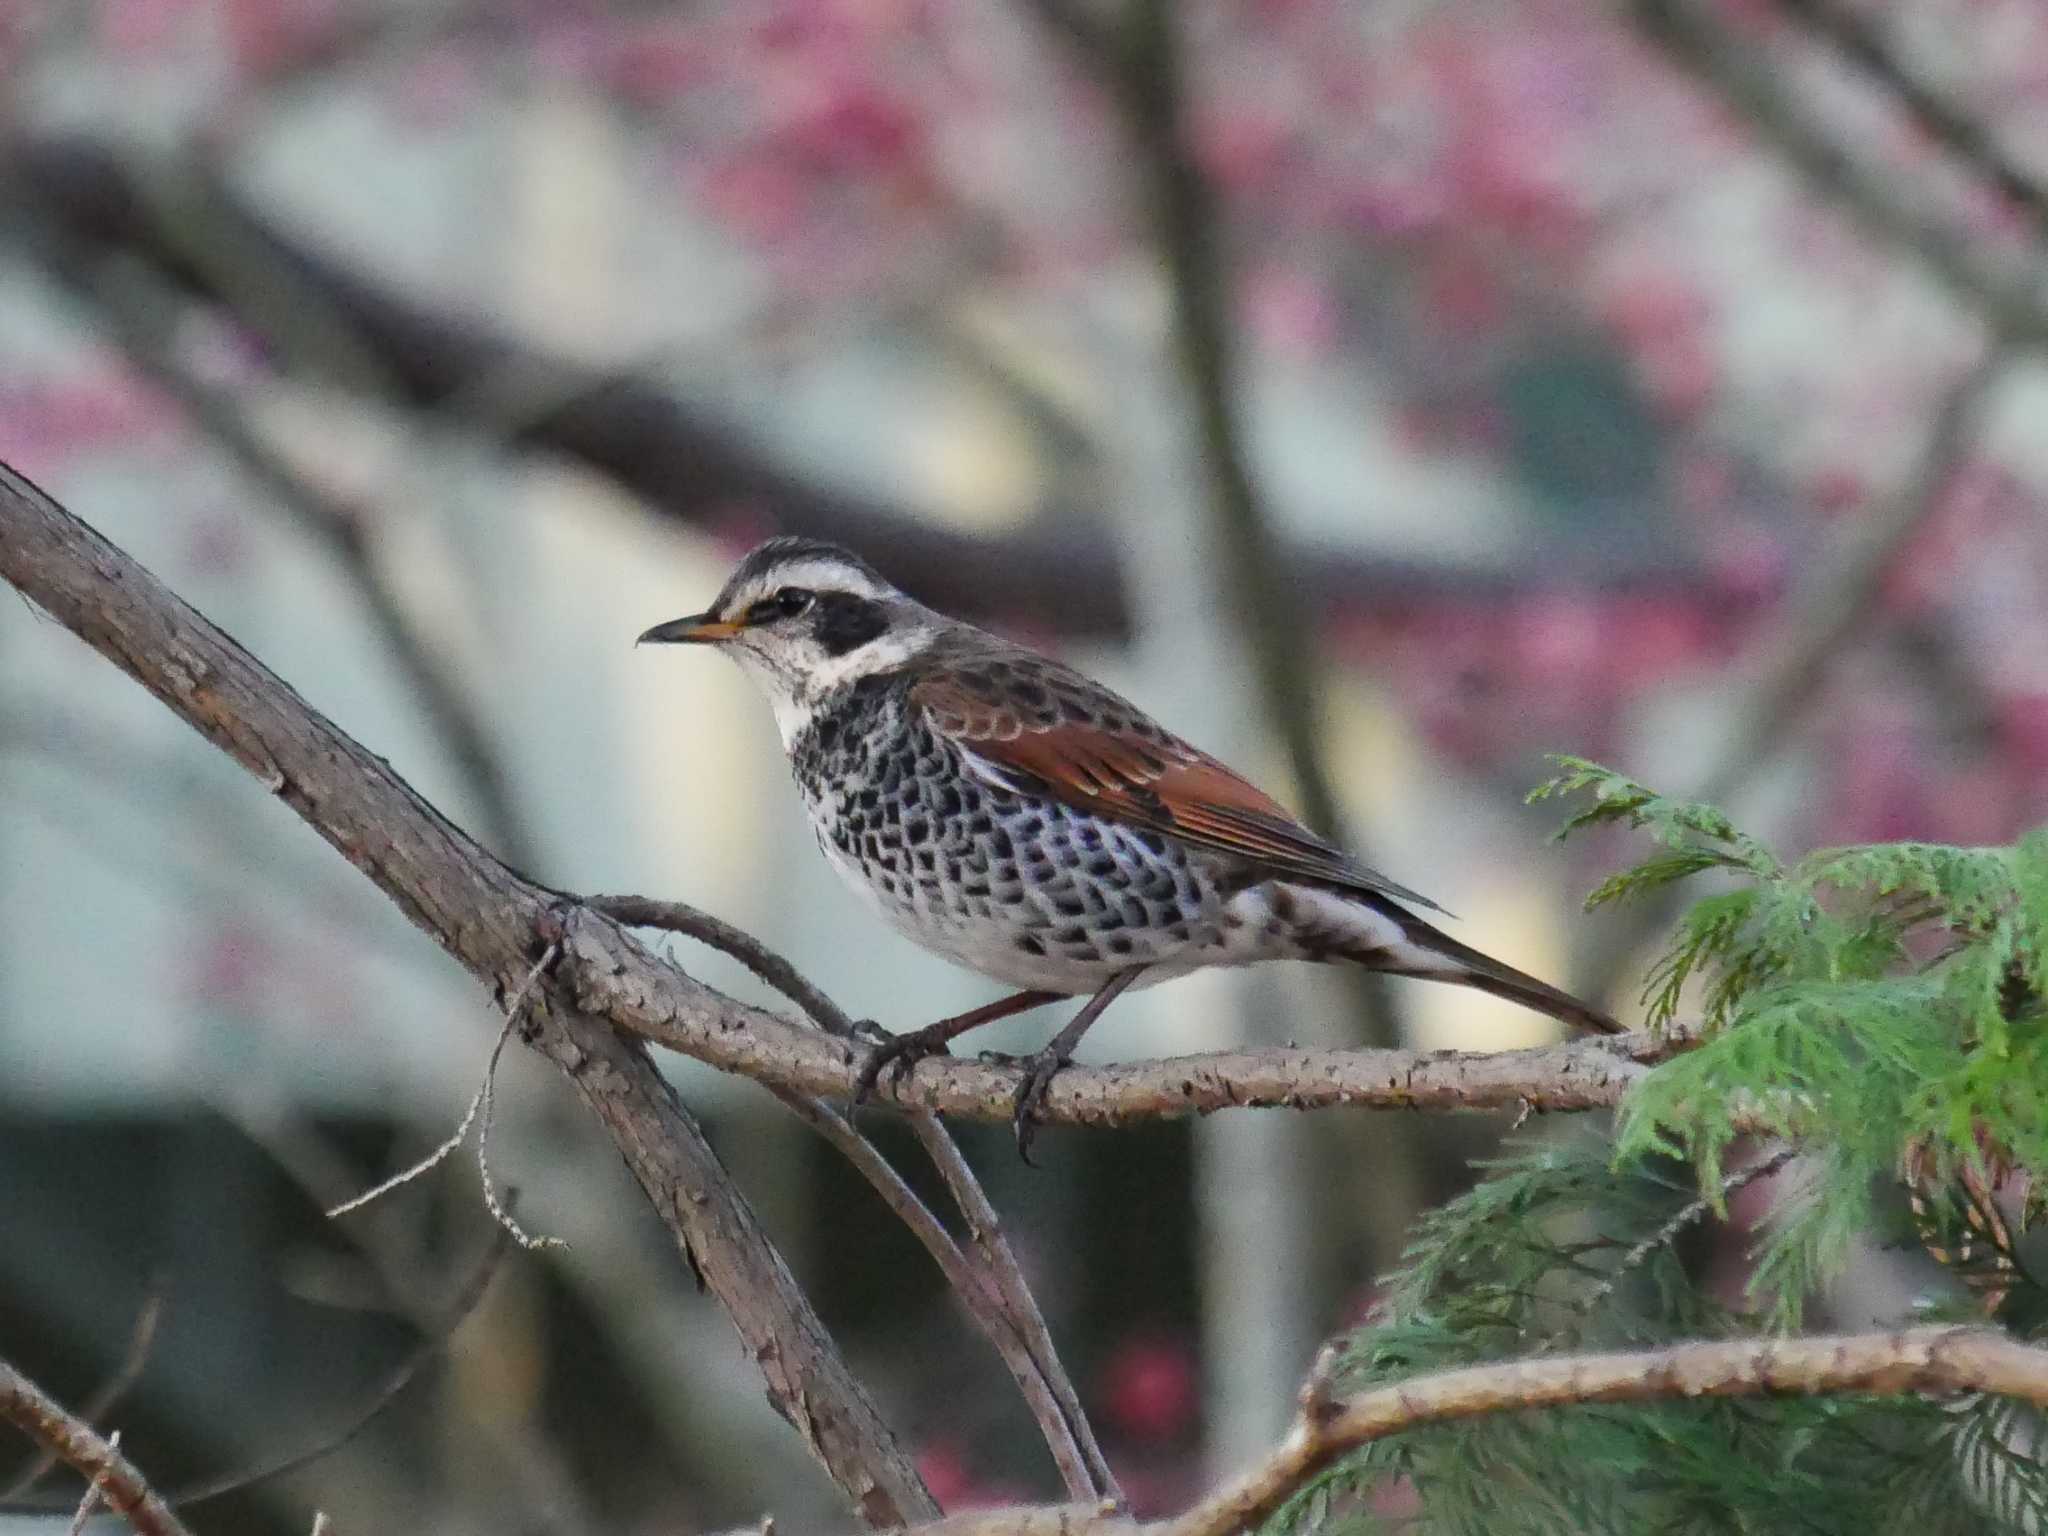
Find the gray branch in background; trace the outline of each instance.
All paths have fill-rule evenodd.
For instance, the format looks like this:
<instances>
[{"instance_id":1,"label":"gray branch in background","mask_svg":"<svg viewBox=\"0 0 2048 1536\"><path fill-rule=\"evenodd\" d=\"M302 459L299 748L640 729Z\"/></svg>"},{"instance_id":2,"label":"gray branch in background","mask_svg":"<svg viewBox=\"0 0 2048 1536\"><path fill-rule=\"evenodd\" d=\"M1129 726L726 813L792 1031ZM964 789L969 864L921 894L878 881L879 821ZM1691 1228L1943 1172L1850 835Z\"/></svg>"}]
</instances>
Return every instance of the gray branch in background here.
<instances>
[{"instance_id":1,"label":"gray branch in background","mask_svg":"<svg viewBox=\"0 0 2048 1536\"><path fill-rule=\"evenodd\" d=\"M1877 618L1879 589L1912 537L1938 507L1940 495L1973 441L1982 407L2009 364L2010 346L1996 341L1945 397L1908 481L1896 494L1849 525L1786 601L1783 623L1751 668L1748 679L1726 711L1729 724L1724 745L1687 794L1718 806L1736 799L1772 761L1823 687L1831 665ZM1581 953L1577 985L1586 995L1603 996L1617 988L1638 947L1674 918L1682 899L1677 887L1668 887L1633 903L1626 921L1608 925Z\"/></svg>"},{"instance_id":2,"label":"gray branch in background","mask_svg":"<svg viewBox=\"0 0 2048 1536\"><path fill-rule=\"evenodd\" d=\"M1989 253L1916 196L1922 184L1915 177L1859 157L1839 143L1810 98L1771 54L1748 44L1705 0L1627 0L1627 11L1643 35L1667 53L1678 68L1702 82L1725 101L1763 142L1776 148L1810 181L1817 193L1838 203L1879 242L1908 252L1949 289L1964 306L1985 316L1994 331L2027 345L2048 341L2048 301L2038 252L2002 259Z\"/></svg>"},{"instance_id":3,"label":"gray branch in background","mask_svg":"<svg viewBox=\"0 0 2048 1536\"><path fill-rule=\"evenodd\" d=\"M2048 240L2048 187L2005 151L1994 132L1924 80L1902 56L1886 32L1885 21L1895 20L1897 12L1860 10L1842 0L1777 0L1777 6L1880 82L1925 134L1981 177L2029 218L2036 238Z\"/></svg>"},{"instance_id":4,"label":"gray branch in background","mask_svg":"<svg viewBox=\"0 0 2048 1536\"><path fill-rule=\"evenodd\" d=\"M506 428L488 409L493 378L531 381L530 397L556 402L551 410L523 413L504 438L509 447L576 460L638 496L657 514L714 532L766 510L780 529L854 544L902 585L934 605L976 621L1026 621L1074 640L1124 639L1130 635L1130 611L1112 529L1079 507L1051 506L1013 530L972 530L791 472L743 434L647 380L580 367L524 345L478 318L435 308L288 233L211 173L185 170L178 235L146 183L167 174L89 139L21 139L0 150L0 194L61 230L79 248L139 259L192 301L216 305L263 340L285 372L372 393L385 404L429 412L481 411L477 425L495 436ZM1622 569L1565 545L1543 564L1494 571L1372 553L1336 543L1303 543L1276 551L1280 579L1304 613L1319 616L1443 597L1467 599L1543 588L1691 591L1699 578L1691 565ZM260 290L302 296L296 307L250 309L246 283L231 290L213 264L196 261L186 247L195 229L237 253L236 262L265 274ZM308 336L288 333L300 310L327 316ZM347 343L333 339L345 321Z\"/></svg>"},{"instance_id":5,"label":"gray branch in background","mask_svg":"<svg viewBox=\"0 0 2048 1536\"><path fill-rule=\"evenodd\" d=\"M39 243L50 276L82 298L135 369L185 409L195 427L220 447L265 492L272 506L328 553L354 590L380 639L403 674L451 762L474 794L487 839L506 860L523 869L537 871L537 851L488 725L465 685L383 572L372 532L379 520L369 508L359 507L320 486L266 439L230 393L207 382L179 357L172 339L177 303L151 268L137 261L110 258L60 238Z\"/></svg>"}]
</instances>

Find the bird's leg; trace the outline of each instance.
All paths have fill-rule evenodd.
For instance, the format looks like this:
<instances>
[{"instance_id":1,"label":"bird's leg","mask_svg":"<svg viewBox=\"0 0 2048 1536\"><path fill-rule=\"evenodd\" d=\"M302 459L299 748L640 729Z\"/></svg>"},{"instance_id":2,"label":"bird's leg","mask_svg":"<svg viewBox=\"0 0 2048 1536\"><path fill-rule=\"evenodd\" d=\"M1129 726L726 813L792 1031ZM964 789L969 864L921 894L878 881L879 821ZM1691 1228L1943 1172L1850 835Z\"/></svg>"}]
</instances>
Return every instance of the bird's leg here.
<instances>
[{"instance_id":1,"label":"bird's leg","mask_svg":"<svg viewBox=\"0 0 2048 1536\"><path fill-rule=\"evenodd\" d=\"M1041 990L1026 990L906 1033L894 1035L873 1046L858 1076L852 1102L857 1107L867 1099L885 1069L897 1084L925 1056L945 1052L952 1038L978 1027L1057 1000L1065 994Z\"/></svg>"},{"instance_id":2,"label":"bird's leg","mask_svg":"<svg viewBox=\"0 0 2048 1536\"><path fill-rule=\"evenodd\" d=\"M1026 1074L1017 1091L1013 1109L1013 1127L1020 1158L1030 1166L1029 1150L1037 1130L1037 1119L1053 1076L1068 1063L1081 1038L1114 1000L1139 977L1144 968L1139 967L1113 975L1045 1047L1028 1059Z\"/></svg>"}]
</instances>

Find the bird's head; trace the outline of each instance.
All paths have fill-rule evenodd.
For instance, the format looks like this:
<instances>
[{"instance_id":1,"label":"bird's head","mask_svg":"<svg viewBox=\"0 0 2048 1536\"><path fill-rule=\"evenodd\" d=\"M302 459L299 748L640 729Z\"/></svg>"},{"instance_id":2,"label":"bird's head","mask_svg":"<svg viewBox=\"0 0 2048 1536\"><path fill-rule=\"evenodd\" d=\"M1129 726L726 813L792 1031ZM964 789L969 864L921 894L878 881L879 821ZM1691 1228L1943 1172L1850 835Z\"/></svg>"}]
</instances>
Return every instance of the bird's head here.
<instances>
[{"instance_id":1,"label":"bird's head","mask_svg":"<svg viewBox=\"0 0 2048 1536\"><path fill-rule=\"evenodd\" d=\"M637 643L706 643L732 656L766 693L787 745L808 720L819 701L864 677L895 668L928 647L945 621L890 585L861 558L832 544L807 538L779 537L761 544L744 557L706 611L652 627L640 635Z\"/></svg>"}]
</instances>

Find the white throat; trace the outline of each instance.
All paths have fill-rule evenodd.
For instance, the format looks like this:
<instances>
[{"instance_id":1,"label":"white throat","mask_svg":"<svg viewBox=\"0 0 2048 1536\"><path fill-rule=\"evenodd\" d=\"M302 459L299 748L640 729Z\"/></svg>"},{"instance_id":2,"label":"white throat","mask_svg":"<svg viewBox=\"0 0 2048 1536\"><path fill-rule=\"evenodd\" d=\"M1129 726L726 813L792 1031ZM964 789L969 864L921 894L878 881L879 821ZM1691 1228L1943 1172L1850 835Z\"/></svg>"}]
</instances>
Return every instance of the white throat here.
<instances>
[{"instance_id":1,"label":"white throat","mask_svg":"<svg viewBox=\"0 0 2048 1536\"><path fill-rule=\"evenodd\" d=\"M892 630L841 656L822 658L799 673L787 668L779 657L772 659L742 644L731 647L730 654L754 680L768 700L784 749L788 752L813 719L819 706L836 692L866 676L895 669L927 648L931 635L912 629Z\"/></svg>"}]
</instances>

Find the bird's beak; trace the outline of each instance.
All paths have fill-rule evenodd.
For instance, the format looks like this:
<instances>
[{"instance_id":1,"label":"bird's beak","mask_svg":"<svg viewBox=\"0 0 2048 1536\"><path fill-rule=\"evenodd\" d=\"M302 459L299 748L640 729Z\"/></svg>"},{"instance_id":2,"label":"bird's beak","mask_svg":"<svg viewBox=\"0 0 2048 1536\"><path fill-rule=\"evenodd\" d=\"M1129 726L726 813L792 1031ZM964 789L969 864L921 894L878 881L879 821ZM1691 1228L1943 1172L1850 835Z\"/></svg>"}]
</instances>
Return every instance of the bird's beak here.
<instances>
[{"instance_id":1,"label":"bird's beak","mask_svg":"<svg viewBox=\"0 0 2048 1536\"><path fill-rule=\"evenodd\" d=\"M658 643L713 643L729 639L741 632L742 625L718 619L714 613L707 612L674 620L654 626L638 636L635 644Z\"/></svg>"}]
</instances>

